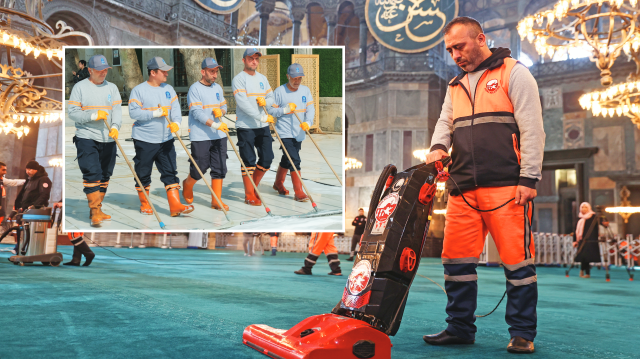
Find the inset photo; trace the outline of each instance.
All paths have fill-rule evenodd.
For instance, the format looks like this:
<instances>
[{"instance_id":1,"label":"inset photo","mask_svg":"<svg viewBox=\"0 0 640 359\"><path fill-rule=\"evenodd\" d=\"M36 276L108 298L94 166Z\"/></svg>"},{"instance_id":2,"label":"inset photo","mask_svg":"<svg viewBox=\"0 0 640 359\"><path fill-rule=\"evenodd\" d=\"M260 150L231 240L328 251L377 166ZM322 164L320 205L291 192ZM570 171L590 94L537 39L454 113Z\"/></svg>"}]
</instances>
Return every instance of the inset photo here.
<instances>
[{"instance_id":1,"label":"inset photo","mask_svg":"<svg viewBox=\"0 0 640 359\"><path fill-rule=\"evenodd\" d=\"M65 47L64 165L64 231L189 231L193 230L344 231L344 118L343 47L308 48L214 47L155 47L121 48Z\"/></svg>"}]
</instances>

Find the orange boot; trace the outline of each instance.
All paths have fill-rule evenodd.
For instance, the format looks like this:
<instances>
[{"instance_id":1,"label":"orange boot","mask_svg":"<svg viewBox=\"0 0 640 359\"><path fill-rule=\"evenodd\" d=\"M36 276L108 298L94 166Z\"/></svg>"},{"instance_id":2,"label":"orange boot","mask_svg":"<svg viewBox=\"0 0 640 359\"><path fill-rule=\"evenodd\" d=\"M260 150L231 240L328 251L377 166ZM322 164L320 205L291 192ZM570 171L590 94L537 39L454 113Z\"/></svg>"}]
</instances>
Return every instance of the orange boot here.
<instances>
[{"instance_id":1,"label":"orange boot","mask_svg":"<svg viewBox=\"0 0 640 359\"><path fill-rule=\"evenodd\" d=\"M211 185L213 190L216 195L220 200L224 209L228 211L229 209L228 205L227 205L223 202L222 201L222 195L221 197L223 179L212 179ZM212 199L211 206L212 208L217 210L221 210L221 208L218 204L218 200L217 202L212 194Z\"/></svg>"},{"instance_id":2,"label":"orange boot","mask_svg":"<svg viewBox=\"0 0 640 359\"><path fill-rule=\"evenodd\" d=\"M299 173L301 175L300 171L296 172L294 171L290 171L290 174L292 181L295 194L294 196L296 201L303 202L309 201L309 199L305 193L303 189L302 183L300 178L298 176Z\"/></svg>"},{"instance_id":3,"label":"orange boot","mask_svg":"<svg viewBox=\"0 0 640 359\"><path fill-rule=\"evenodd\" d=\"M289 191L284 187L284 181L285 181L288 170L287 169L280 166L279 165L278 170L276 175L276 179L273 186L273 189L277 191L281 195L288 195Z\"/></svg>"},{"instance_id":4,"label":"orange boot","mask_svg":"<svg viewBox=\"0 0 640 359\"><path fill-rule=\"evenodd\" d=\"M258 206L262 205L260 199L256 196L255 191L248 176L243 174L242 179L243 177L243 182L245 190L245 203L254 206Z\"/></svg>"},{"instance_id":5,"label":"orange boot","mask_svg":"<svg viewBox=\"0 0 640 359\"><path fill-rule=\"evenodd\" d=\"M180 202L179 195L179 191L180 187L178 183L170 185L164 187L167 191L167 196L170 208L170 215L173 217L179 216L181 214L186 214L190 213L194 210L194 206L190 205L184 205Z\"/></svg>"},{"instance_id":6,"label":"orange boot","mask_svg":"<svg viewBox=\"0 0 640 359\"><path fill-rule=\"evenodd\" d=\"M256 186L257 187L258 187L261 180L264 176L268 169L265 169L265 168L258 165L257 165L255 170L254 171L253 176L253 180Z\"/></svg>"},{"instance_id":7,"label":"orange boot","mask_svg":"<svg viewBox=\"0 0 640 359\"><path fill-rule=\"evenodd\" d=\"M98 208L99 214L103 219L104 220L110 220L111 218L111 216L106 214L101 210L102 206L102 203L106 194L106 192L99 192L100 194L100 202Z\"/></svg>"},{"instance_id":8,"label":"orange boot","mask_svg":"<svg viewBox=\"0 0 640 359\"><path fill-rule=\"evenodd\" d=\"M144 195L142 191L139 187L135 187L138 192L139 197L141 204L140 208L140 212L145 215L149 215L153 214L153 211L149 203ZM149 195L149 187L145 188L145 190L148 197Z\"/></svg>"},{"instance_id":9,"label":"orange boot","mask_svg":"<svg viewBox=\"0 0 640 359\"><path fill-rule=\"evenodd\" d=\"M99 207L100 203L100 192L93 192L86 195L88 200L88 204L90 209L90 214L91 226L100 226L103 220L102 216L100 215L100 211Z\"/></svg>"},{"instance_id":10,"label":"orange boot","mask_svg":"<svg viewBox=\"0 0 640 359\"><path fill-rule=\"evenodd\" d=\"M193 188L197 180L193 179L189 174L188 176L183 182L183 189L182 193L183 197L188 204L192 204L194 200L193 192Z\"/></svg>"}]
</instances>

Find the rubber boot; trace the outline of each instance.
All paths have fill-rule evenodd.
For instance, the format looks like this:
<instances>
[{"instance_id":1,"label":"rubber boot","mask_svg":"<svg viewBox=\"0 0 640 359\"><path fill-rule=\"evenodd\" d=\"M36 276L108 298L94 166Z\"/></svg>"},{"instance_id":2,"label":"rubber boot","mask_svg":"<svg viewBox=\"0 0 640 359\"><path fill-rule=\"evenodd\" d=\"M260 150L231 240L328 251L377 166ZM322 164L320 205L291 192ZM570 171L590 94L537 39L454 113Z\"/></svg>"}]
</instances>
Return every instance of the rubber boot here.
<instances>
[{"instance_id":1,"label":"rubber boot","mask_svg":"<svg viewBox=\"0 0 640 359\"><path fill-rule=\"evenodd\" d=\"M183 188L182 194L184 199L186 203L191 204L192 204L194 200L193 189L194 186L197 181L198 180L193 179L189 174L188 177L184 180L182 184Z\"/></svg>"},{"instance_id":2,"label":"rubber boot","mask_svg":"<svg viewBox=\"0 0 640 359\"><path fill-rule=\"evenodd\" d=\"M91 226L97 227L102 223L103 219L100 213L100 207L99 209L100 201L100 196L101 198L100 192L93 192L86 195L88 200L88 204L90 209L90 214Z\"/></svg>"},{"instance_id":3,"label":"rubber boot","mask_svg":"<svg viewBox=\"0 0 640 359\"><path fill-rule=\"evenodd\" d=\"M276 256L277 249L274 247L272 247L271 252L271 256Z\"/></svg>"},{"instance_id":4,"label":"rubber boot","mask_svg":"<svg viewBox=\"0 0 640 359\"><path fill-rule=\"evenodd\" d=\"M288 195L289 191L284 187L284 181L285 181L288 170L287 169L280 166L279 165L278 170L276 175L276 179L274 183L273 188L275 190L281 195Z\"/></svg>"},{"instance_id":5,"label":"rubber boot","mask_svg":"<svg viewBox=\"0 0 640 359\"><path fill-rule=\"evenodd\" d=\"M106 192L100 192L99 191L100 195L99 214L102 216L103 220L111 220L111 216L106 214L101 210L102 206L102 203L106 194Z\"/></svg>"},{"instance_id":6,"label":"rubber boot","mask_svg":"<svg viewBox=\"0 0 640 359\"><path fill-rule=\"evenodd\" d=\"M229 207L222 200L222 195L221 197L222 189L223 179L212 179L211 186L214 192L219 199L223 206L225 210L229 211ZM218 210L222 210L218 203L212 194L212 198L211 207L214 209Z\"/></svg>"},{"instance_id":7,"label":"rubber boot","mask_svg":"<svg viewBox=\"0 0 640 359\"><path fill-rule=\"evenodd\" d=\"M89 266L92 262L95 256L94 252L91 249L85 241L82 241L77 247L81 254L85 256L85 261L83 265L81 266Z\"/></svg>"},{"instance_id":8,"label":"rubber boot","mask_svg":"<svg viewBox=\"0 0 640 359\"><path fill-rule=\"evenodd\" d=\"M308 197L305 193L303 189L302 182L298 176L299 173L301 175L300 171L296 172L294 171L290 171L290 173L292 181L295 194L294 196L296 201L303 202L309 201Z\"/></svg>"},{"instance_id":9,"label":"rubber boot","mask_svg":"<svg viewBox=\"0 0 640 359\"><path fill-rule=\"evenodd\" d=\"M298 271L294 271L295 274L306 275L312 275L312 269L314 265L315 265L318 258L316 255L309 253L304 262L304 266L300 269Z\"/></svg>"},{"instance_id":10,"label":"rubber boot","mask_svg":"<svg viewBox=\"0 0 640 359\"><path fill-rule=\"evenodd\" d=\"M262 167L257 166L253 173L253 180L256 186L257 187L258 187L261 180L264 176L268 170L269 169L262 169Z\"/></svg>"},{"instance_id":11,"label":"rubber boot","mask_svg":"<svg viewBox=\"0 0 640 359\"><path fill-rule=\"evenodd\" d=\"M190 205L184 205L180 202L179 195L179 186L175 185L177 186L167 189L167 196L170 208L170 215L173 217L179 216L181 214L186 214L190 213L194 210L194 206Z\"/></svg>"},{"instance_id":12,"label":"rubber boot","mask_svg":"<svg viewBox=\"0 0 640 359\"><path fill-rule=\"evenodd\" d=\"M245 190L245 203L254 206L258 206L262 205L260 199L256 196L255 191L248 176L244 175L242 177Z\"/></svg>"},{"instance_id":13,"label":"rubber boot","mask_svg":"<svg viewBox=\"0 0 640 359\"><path fill-rule=\"evenodd\" d=\"M73 253L71 262L63 263L63 265L75 266L79 266L81 262L81 258L82 254L81 253L78 249L76 245L74 245Z\"/></svg>"},{"instance_id":14,"label":"rubber boot","mask_svg":"<svg viewBox=\"0 0 640 359\"><path fill-rule=\"evenodd\" d=\"M579 277L584 278L584 270L581 270L579 276Z\"/></svg>"},{"instance_id":15,"label":"rubber boot","mask_svg":"<svg viewBox=\"0 0 640 359\"><path fill-rule=\"evenodd\" d=\"M145 215L152 215L153 211L149 203L140 188L136 187L136 189L138 192L139 197L141 204L140 208L140 212ZM149 196L149 191L147 188L146 191L147 196Z\"/></svg>"},{"instance_id":16,"label":"rubber boot","mask_svg":"<svg viewBox=\"0 0 640 359\"><path fill-rule=\"evenodd\" d=\"M342 275L340 265L340 261L337 254L331 254L327 255L327 257L331 271L331 272L327 274L331 275L340 276Z\"/></svg>"}]
</instances>

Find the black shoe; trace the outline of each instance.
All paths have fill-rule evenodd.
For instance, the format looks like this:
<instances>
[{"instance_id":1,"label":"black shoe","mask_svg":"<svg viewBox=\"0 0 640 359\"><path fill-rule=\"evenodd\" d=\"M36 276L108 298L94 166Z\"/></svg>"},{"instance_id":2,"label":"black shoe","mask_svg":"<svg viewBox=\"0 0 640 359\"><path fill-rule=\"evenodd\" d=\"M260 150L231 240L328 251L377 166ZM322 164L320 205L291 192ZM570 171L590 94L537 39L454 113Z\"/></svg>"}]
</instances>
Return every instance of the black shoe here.
<instances>
[{"instance_id":1,"label":"black shoe","mask_svg":"<svg viewBox=\"0 0 640 359\"><path fill-rule=\"evenodd\" d=\"M342 276L342 273L340 272L329 272L328 275L338 276Z\"/></svg>"},{"instance_id":2,"label":"black shoe","mask_svg":"<svg viewBox=\"0 0 640 359\"><path fill-rule=\"evenodd\" d=\"M69 262L65 263L63 263L63 265L74 266L80 266L80 259L74 258Z\"/></svg>"},{"instance_id":3,"label":"black shoe","mask_svg":"<svg viewBox=\"0 0 640 359\"><path fill-rule=\"evenodd\" d=\"M91 253L84 254L85 256L85 261L83 265L84 266L89 266L92 262L95 257L95 255L92 251Z\"/></svg>"},{"instance_id":4,"label":"black shoe","mask_svg":"<svg viewBox=\"0 0 640 359\"><path fill-rule=\"evenodd\" d=\"M351 256L345 260L349 261L353 261L355 259L353 258L355 257Z\"/></svg>"},{"instance_id":5,"label":"black shoe","mask_svg":"<svg viewBox=\"0 0 640 359\"><path fill-rule=\"evenodd\" d=\"M76 246L76 247L81 254L84 255L85 259L85 264L84 262L83 266L89 266L92 262L95 256L94 252L91 249L87 243L83 241L83 242Z\"/></svg>"},{"instance_id":6,"label":"black shoe","mask_svg":"<svg viewBox=\"0 0 640 359\"><path fill-rule=\"evenodd\" d=\"M306 275L312 275L311 270L306 270L304 267L296 271L294 271L295 274Z\"/></svg>"},{"instance_id":7,"label":"black shoe","mask_svg":"<svg viewBox=\"0 0 640 359\"><path fill-rule=\"evenodd\" d=\"M460 338L444 330L438 334L428 335L423 336L423 340L427 343L431 345L441 345L464 344L474 344L475 340L469 340Z\"/></svg>"},{"instance_id":8,"label":"black shoe","mask_svg":"<svg viewBox=\"0 0 640 359\"><path fill-rule=\"evenodd\" d=\"M516 353L529 354L534 352L534 345L532 341L529 341L521 337L517 336L511 339L507 347L507 351L511 353Z\"/></svg>"}]
</instances>

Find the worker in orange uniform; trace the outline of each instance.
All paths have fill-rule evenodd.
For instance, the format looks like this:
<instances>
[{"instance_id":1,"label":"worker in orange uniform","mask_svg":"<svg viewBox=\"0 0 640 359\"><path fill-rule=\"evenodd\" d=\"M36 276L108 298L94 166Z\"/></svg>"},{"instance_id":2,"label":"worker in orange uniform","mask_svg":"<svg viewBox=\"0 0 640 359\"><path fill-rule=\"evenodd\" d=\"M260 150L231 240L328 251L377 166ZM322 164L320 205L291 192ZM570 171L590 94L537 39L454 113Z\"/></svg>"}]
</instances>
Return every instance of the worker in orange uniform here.
<instances>
[{"instance_id":1,"label":"worker in orange uniform","mask_svg":"<svg viewBox=\"0 0 640 359\"><path fill-rule=\"evenodd\" d=\"M338 252L334 242L335 233L329 232L325 232L323 233L312 233L309 242L309 254L305 259L304 266L300 269L294 272L294 273L302 275L312 275L312 268L316 263L321 253L324 251L332 271L327 274L332 275L341 276L340 262L338 256Z\"/></svg>"},{"instance_id":2,"label":"worker in orange uniform","mask_svg":"<svg viewBox=\"0 0 640 359\"><path fill-rule=\"evenodd\" d=\"M68 237L73 245L74 245L74 249L71 261L63 264L65 265L76 266L80 266L82 255L86 256L85 257L85 262L82 266L89 266L94 258L95 254L88 245L83 238L84 232L69 232Z\"/></svg>"},{"instance_id":3,"label":"worker in orange uniform","mask_svg":"<svg viewBox=\"0 0 640 359\"><path fill-rule=\"evenodd\" d=\"M423 336L424 341L433 345L474 344L477 329L474 324L478 290L476 269L487 232L491 233L497 247L505 271L507 294L506 320L511 338L506 350L517 353L533 353L537 324L536 308L538 296L533 237L531 233L532 201L536 196L536 183L540 180L545 140L541 105L536 81L527 68L510 56L510 50L505 48L489 49L481 26L476 20L468 17L458 17L444 27L445 48L463 72L449 83L440 117L435 128L426 162L430 163L447 156L447 151L452 148L449 187L452 191L448 202L442 255L448 299L447 308L447 329L437 334Z\"/></svg>"},{"instance_id":4,"label":"worker in orange uniform","mask_svg":"<svg viewBox=\"0 0 640 359\"><path fill-rule=\"evenodd\" d=\"M271 251L271 256L276 256L278 241L280 233L269 233L270 237Z\"/></svg>"}]
</instances>

